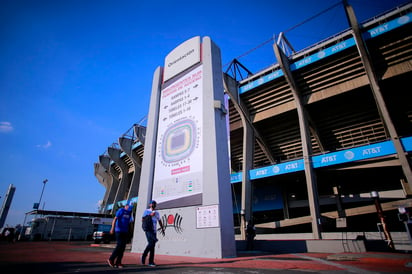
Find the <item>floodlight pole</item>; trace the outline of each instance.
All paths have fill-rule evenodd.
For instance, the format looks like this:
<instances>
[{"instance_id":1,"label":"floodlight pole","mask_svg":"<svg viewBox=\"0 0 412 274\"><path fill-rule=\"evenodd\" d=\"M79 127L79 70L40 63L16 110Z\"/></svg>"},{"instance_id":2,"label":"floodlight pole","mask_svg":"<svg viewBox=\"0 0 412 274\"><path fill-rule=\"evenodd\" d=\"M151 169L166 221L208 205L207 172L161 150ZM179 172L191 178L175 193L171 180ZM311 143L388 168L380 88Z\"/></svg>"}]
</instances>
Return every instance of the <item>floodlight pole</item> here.
<instances>
[{"instance_id":1,"label":"floodlight pole","mask_svg":"<svg viewBox=\"0 0 412 274\"><path fill-rule=\"evenodd\" d=\"M38 212L40 208L40 205L44 191L46 183L48 182L48 179L44 179L46 180L43 180L43 185L42 190L38 204L37 211ZM37 216L37 215L36 213L35 220Z\"/></svg>"},{"instance_id":2,"label":"floodlight pole","mask_svg":"<svg viewBox=\"0 0 412 274\"><path fill-rule=\"evenodd\" d=\"M45 179L43 182L43 186L39 201L38 206L38 210L40 207L40 205L42 197L44 192L45 186L48 181L48 179Z\"/></svg>"}]
</instances>

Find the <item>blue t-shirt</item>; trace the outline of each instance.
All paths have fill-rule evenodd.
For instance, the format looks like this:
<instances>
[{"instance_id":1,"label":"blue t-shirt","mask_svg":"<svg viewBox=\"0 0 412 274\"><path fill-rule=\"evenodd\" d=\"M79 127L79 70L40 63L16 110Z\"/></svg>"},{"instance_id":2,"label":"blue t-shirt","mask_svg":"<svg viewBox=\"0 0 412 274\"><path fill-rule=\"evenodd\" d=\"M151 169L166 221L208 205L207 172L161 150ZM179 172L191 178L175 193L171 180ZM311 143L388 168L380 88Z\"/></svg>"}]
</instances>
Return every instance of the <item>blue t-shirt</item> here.
<instances>
[{"instance_id":1,"label":"blue t-shirt","mask_svg":"<svg viewBox=\"0 0 412 274\"><path fill-rule=\"evenodd\" d=\"M130 208L127 210L124 208L120 208L116 213L117 220L116 221L115 232L128 232L129 230L129 224L133 221L132 214L132 207L128 207Z\"/></svg>"}]
</instances>

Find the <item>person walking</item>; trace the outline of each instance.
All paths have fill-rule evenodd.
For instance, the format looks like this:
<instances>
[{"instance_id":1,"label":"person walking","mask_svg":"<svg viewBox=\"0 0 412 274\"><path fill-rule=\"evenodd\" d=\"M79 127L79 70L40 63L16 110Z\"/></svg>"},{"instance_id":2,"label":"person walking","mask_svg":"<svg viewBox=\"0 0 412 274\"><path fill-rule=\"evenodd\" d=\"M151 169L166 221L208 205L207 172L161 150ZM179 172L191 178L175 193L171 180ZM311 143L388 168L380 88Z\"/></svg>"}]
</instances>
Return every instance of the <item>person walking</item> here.
<instances>
[{"instance_id":1,"label":"person walking","mask_svg":"<svg viewBox=\"0 0 412 274\"><path fill-rule=\"evenodd\" d=\"M247 250L253 250L254 248L254 239L256 235L256 229L253 223L250 219L247 225L246 231L247 245Z\"/></svg>"},{"instance_id":2,"label":"person walking","mask_svg":"<svg viewBox=\"0 0 412 274\"><path fill-rule=\"evenodd\" d=\"M142 218L143 223L146 216L151 216L152 223L153 225L152 229L145 229L145 234L148 242L146 247L142 255L141 261L143 265L145 265L147 256L149 253L149 260L148 265L152 267L155 267L156 265L154 261L155 251L155 245L158 240L156 234L157 228L157 223L158 221L161 228L162 233L164 236L164 227L162 221L161 221L159 212L155 210L157 204L156 201L152 200L149 204L149 208L144 211Z\"/></svg>"},{"instance_id":3,"label":"person walking","mask_svg":"<svg viewBox=\"0 0 412 274\"><path fill-rule=\"evenodd\" d=\"M125 206L117 210L116 214L112 222L112 226L109 234L115 234L116 240L116 246L113 251L111 255L107 261L108 265L111 267L123 268L122 260L126 245L129 239L129 229L130 225L133 221L132 210L132 205L131 207L128 202Z\"/></svg>"}]
</instances>

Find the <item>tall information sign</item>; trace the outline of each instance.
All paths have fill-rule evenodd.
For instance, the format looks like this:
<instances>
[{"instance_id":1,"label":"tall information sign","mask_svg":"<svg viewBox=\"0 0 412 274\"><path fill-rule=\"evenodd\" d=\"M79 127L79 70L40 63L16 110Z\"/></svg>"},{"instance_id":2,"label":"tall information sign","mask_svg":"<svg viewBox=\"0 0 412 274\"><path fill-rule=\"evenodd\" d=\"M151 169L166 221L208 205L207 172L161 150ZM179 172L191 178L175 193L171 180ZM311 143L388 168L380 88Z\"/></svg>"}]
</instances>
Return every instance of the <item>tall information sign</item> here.
<instances>
[{"instance_id":1,"label":"tall information sign","mask_svg":"<svg viewBox=\"0 0 412 274\"><path fill-rule=\"evenodd\" d=\"M141 175L136 216L136 222L132 247L132 252L142 253L146 245L146 239L141 227L141 217L150 200L155 200L165 228L165 234L158 233L158 241L156 247L156 254L163 254L212 258L236 257L231 195L226 118L226 112L223 106L224 98L220 51L209 37L193 37L177 47L166 56L164 66L157 68L154 74Z\"/></svg>"}]
</instances>

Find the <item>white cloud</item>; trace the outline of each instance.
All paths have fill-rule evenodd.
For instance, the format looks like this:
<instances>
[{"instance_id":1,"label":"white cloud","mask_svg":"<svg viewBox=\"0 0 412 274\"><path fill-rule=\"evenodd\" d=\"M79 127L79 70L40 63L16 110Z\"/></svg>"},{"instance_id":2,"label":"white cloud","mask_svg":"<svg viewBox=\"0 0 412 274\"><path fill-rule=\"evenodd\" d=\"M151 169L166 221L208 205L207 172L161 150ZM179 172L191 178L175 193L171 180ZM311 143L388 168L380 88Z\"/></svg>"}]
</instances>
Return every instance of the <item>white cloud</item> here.
<instances>
[{"instance_id":1,"label":"white cloud","mask_svg":"<svg viewBox=\"0 0 412 274\"><path fill-rule=\"evenodd\" d=\"M13 131L13 127L11 123L9 122L0 122L0 133L7 133Z\"/></svg>"},{"instance_id":2,"label":"white cloud","mask_svg":"<svg viewBox=\"0 0 412 274\"><path fill-rule=\"evenodd\" d=\"M53 144L49 141L48 140L46 144L38 145L36 145L36 147L44 149L47 149L51 147L52 145Z\"/></svg>"}]
</instances>

